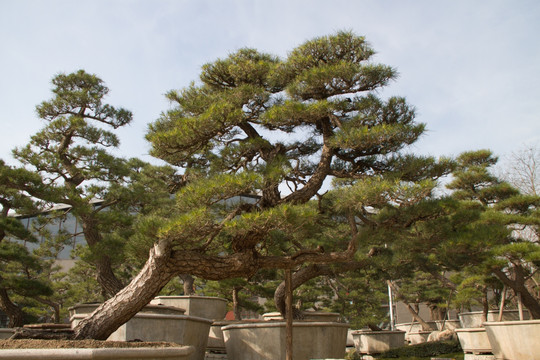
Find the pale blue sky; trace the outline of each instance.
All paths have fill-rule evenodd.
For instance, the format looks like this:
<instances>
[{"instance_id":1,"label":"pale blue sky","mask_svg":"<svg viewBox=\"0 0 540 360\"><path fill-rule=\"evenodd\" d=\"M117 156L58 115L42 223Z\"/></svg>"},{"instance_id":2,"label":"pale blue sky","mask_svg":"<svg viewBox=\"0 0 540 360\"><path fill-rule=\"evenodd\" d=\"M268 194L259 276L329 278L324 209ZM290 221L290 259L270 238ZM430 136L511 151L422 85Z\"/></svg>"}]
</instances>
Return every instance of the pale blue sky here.
<instances>
[{"instance_id":1,"label":"pale blue sky","mask_svg":"<svg viewBox=\"0 0 540 360\"><path fill-rule=\"evenodd\" d=\"M149 147L143 138L148 124L169 106L162 94L172 89L179 89L198 79L200 66L243 47L251 47L283 57L296 46L308 39L342 30L351 30L366 37L377 52L376 60L397 68L401 76L381 94L405 96L417 109L417 120L427 124L428 132L411 151L434 155L455 155L466 150L489 148L499 155L504 155L530 144L539 144L540 135L540 2L536 0L370 0L280 0L274 1L237 0L0 0L0 154L1 158L9 161L11 149L25 144L43 124L35 114L35 105L51 97L51 77L60 72L71 72L82 68L101 77L111 90L108 102L134 112L134 124L120 132L122 144L119 153L125 156L145 157Z\"/></svg>"}]
</instances>

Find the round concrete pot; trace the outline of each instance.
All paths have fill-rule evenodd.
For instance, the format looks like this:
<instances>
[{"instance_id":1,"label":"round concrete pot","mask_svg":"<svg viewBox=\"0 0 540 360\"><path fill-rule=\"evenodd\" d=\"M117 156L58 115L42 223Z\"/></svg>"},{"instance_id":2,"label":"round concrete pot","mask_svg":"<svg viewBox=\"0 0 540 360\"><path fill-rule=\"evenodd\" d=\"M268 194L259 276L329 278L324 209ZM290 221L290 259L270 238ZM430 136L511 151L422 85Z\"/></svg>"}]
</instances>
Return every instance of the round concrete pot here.
<instances>
[{"instance_id":1,"label":"round concrete pot","mask_svg":"<svg viewBox=\"0 0 540 360\"><path fill-rule=\"evenodd\" d=\"M193 346L183 346L179 347L159 348L154 347L142 348L93 348L85 349L81 348L41 349L2 349L0 352L0 359L15 360L33 360L37 359L44 360L75 360L97 359L104 360L178 360L189 359L194 350Z\"/></svg>"},{"instance_id":2,"label":"round concrete pot","mask_svg":"<svg viewBox=\"0 0 540 360\"><path fill-rule=\"evenodd\" d=\"M286 359L286 323L275 321L263 321L234 324L222 327L227 353L227 360L267 360ZM343 358L345 354L348 324L331 322L294 321L293 326L293 359L298 360L337 358Z\"/></svg>"},{"instance_id":3,"label":"round concrete pot","mask_svg":"<svg viewBox=\"0 0 540 360\"><path fill-rule=\"evenodd\" d=\"M174 313L177 308L166 306L157 305L146 307L141 311L111 334L107 340L118 341L128 341L135 340L172 342L184 345L189 345L194 347L194 351L188 358L191 360L203 360L205 355L209 332L212 321L208 319L193 316L181 315L182 308L179 313ZM70 318L72 328L76 326L80 321L93 311L92 306L84 305L86 306L76 307L69 310L74 313ZM94 309L100 304L93 304Z\"/></svg>"},{"instance_id":4,"label":"round concrete pot","mask_svg":"<svg viewBox=\"0 0 540 360\"><path fill-rule=\"evenodd\" d=\"M497 359L520 360L524 359L531 360L540 360L540 320L525 320L521 321L485 322L484 325L493 353Z\"/></svg>"},{"instance_id":5,"label":"round concrete pot","mask_svg":"<svg viewBox=\"0 0 540 360\"><path fill-rule=\"evenodd\" d=\"M327 312L319 311L303 311L302 314L304 318L302 319L305 320L319 322L338 322L340 314L338 313ZM284 321L283 317L280 312L270 312L262 315L264 321Z\"/></svg>"},{"instance_id":6,"label":"round concrete pot","mask_svg":"<svg viewBox=\"0 0 540 360\"><path fill-rule=\"evenodd\" d=\"M462 328L475 328L482 327L483 322L482 317L483 311L475 311L473 312L459 313L459 318ZM503 313L502 321L510 321L519 320L519 310L504 310ZM489 310L487 316L487 321L494 322L498 320L499 314L499 310ZM529 314L528 310L523 309L523 315L524 319L529 319Z\"/></svg>"},{"instance_id":7,"label":"round concrete pot","mask_svg":"<svg viewBox=\"0 0 540 360\"><path fill-rule=\"evenodd\" d=\"M221 298L204 296L188 295L190 296L159 296L153 299L149 304L171 306L185 309L185 315L195 316L213 320L223 320L225 317L227 309L227 300Z\"/></svg>"},{"instance_id":8,"label":"round concrete pot","mask_svg":"<svg viewBox=\"0 0 540 360\"><path fill-rule=\"evenodd\" d=\"M352 333L356 349L362 354L378 354L391 349L405 346L405 331L381 331L359 330Z\"/></svg>"},{"instance_id":9,"label":"round concrete pot","mask_svg":"<svg viewBox=\"0 0 540 360\"><path fill-rule=\"evenodd\" d=\"M491 354L492 352L491 346L487 334L486 329L482 327L478 328L474 328L458 329L455 330L464 353L467 354L481 355L482 354Z\"/></svg>"}]
</instances>

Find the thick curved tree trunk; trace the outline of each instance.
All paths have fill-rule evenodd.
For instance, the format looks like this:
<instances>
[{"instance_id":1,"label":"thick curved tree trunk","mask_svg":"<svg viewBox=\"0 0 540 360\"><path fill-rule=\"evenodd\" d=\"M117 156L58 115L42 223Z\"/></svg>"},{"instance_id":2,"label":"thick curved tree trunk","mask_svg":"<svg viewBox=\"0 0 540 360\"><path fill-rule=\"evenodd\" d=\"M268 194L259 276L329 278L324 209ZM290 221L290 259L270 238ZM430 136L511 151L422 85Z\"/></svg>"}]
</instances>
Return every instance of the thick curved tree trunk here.
<instances>
[{"instance_id":1,"label":"thick curved tree trunk","mask_svg":"<svg viewBox=\"0 0 540 360\"><path fill-rule=\"evenodd\" d=\"M124 284L117 278L113 271L111 261L109 256L102 251L97 253L96 254L96 259L94 263L97 274L97 281L101 287L105 297L111 297L124 288ZM101 241L101 235L98 230L98 225L93 216L81 216L81 220L85 239L90 249L94 250Z\"/></svg>"},{"instance_id":2,"label":"thick curved tree trunk","mask_svg":"<svg viewBox=\"0 0 540 360\"><path fill-rule=\"evenodd\" d=\"M293 291L306 282L321 275L329 274L331 270L329 266L313 264L299 270L292 274L291 283L291 287ZM286 284L283 280L274 292L274 301L278 311L285 317L286 315ZM293 307L293 318L297 319L301 318L301 312L297 309Z\"/></svg>"},{"instance_id":3,"label":"thick curved tree trunk","mask_svg":"<svg viewBox=\"0 0 540 360\"><path fill-rule=\"evenodd\" d=\"M179 277L182 280L183 284L183 294L186 295L195 295L194 279L191 275L187 274L180 274Z\"/></svg>"},{"instance_id":4,"label":"thick curved tree trunk","mask_svg":"<svg viewBox=\"0 0 540 360\"><path fill-rule=\"evenodd\" d=\"M106 340L113 332L130 319L153 299L159 292L176 274L169 265L171 250L167 243L162 242L155 245L151 251L148 260L143 268L131 283L97 308L92 314L81 321L74 329L74 339L87 339Z\"/></svg>"},{"instance_id":5,"label":"thick curved tree trunk","mask_svg":"<svg viewBox=\"0 0 540 360\"><path fill-rule=\"evenodd\" d=\"M22 327L24 324L24 312L16 305L10 299L6 289L0 287L0 309L5 312L9 319L8 327L12 328L17 327Z\"/></svg>"},{"instance_id":6,"label":"thick curved tree trunk","mask_svg":"<svg viewBox=\"0 0 540 360\"><path fill-rule=\"evenodd\" d=\"M163 238L151 250L146 264L136 277L123 289L96 309L93 313L81 321L74 329L74 339L90 339L104 340L120 326L129 320L155 297L159 292L173 277L186 273L210 280L220 280L238 277L244 278L252 276L260 269L266 268L283 269L299 266L305 262L326 263L343 262L349 260L354 253L349 251L336 253L304 252L291 256L281 257L264 257L252 250L220 256L216 255L206 255L198 251L174 250L170 242Z\"/></svg>"}]
</instances>

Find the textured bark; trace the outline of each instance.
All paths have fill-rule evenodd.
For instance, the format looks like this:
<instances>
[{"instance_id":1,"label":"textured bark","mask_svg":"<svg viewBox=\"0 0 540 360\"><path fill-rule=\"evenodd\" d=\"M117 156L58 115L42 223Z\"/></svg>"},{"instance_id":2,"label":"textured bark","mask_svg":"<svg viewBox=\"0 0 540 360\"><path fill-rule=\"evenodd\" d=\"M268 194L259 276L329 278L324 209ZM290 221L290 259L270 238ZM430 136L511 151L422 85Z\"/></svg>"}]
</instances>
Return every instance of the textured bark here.
<instances>
[{"instance_id":1,"label":"textured bark","mask_svg":"<svg viewBox=\"0 0 540 360\"><path fill-rule=\"evenodd\" d=\"M355 252L325 253L303 252L292 256L282 257L262 257L256 252L251 250L222 256L211 256L195 251L189 251L173 250L170 241L162 240L153 247L145 265L138 275L123 289L100 306L91 314L80 322L75 329L75 339L91 339L104 340L121 325L126 322L151 301L172 278L181 274L188 274L210 280L220 280L239 277L244 278L254 275L261 268L286 269L301 265L306 261L323 264L348 261Z\"/></svg>"},{"instance_id":2,"label":"textured bark","mask_svg":"<svg viewBox=\"0 0 540 360\"><path fill-rule=\"evenodd\" d=\"M16 305L12 302L5 288L0 288L0 309L8 316L9 320L8 327L12 328L15 327L19 327L23 326L24 322L24 312Z\"/></svg>"},{"instance_id":3,"label":"textured bark","mask_svg":"<svg viewBox=\"0 0 540 360\"><path fill-rule=\"evenodd\" d=\"M96 268L97 276L96 280L101 287L105 297L112 297L122 289L124 285L116 276L113 271L110 258L107 254L100 252L102 253L96 254L96 260L94 264ZM101 242L101 234L99 233L97 223L93 216L89 215L90 216L81 216L81 221L85 238L90 248L93 249Z\"/></svg>"},{"instance_id":4,"label":"textured bark","mask_svg":"<svg viewBox=\"0 0 540 360\"><path fill-rule=\"evenodd\" d=\"M292 274L291 283L291 291L293 291L306 282L312 279L322 275L328 274L331 270L329 267L320 265L313 264L303 268ZM275 304L279 312L286 318L287 314L286 299L286 283L284 280L276 289L274 293L274 298ZM293 308L293 319L300 319L302 316L300 310L296 308Z\"/></svg>"},{"instance_id":5,"label":"textured bark","mask_svg":"<svg viewBox=\"0 0 540 360\"><path fill-rule=\"evenodd\" d=\"M331 126L328 118L326 120L321 122L321 126L323 135L323 145L321 151L321 155L318 166L304 187L292 193L284 198L281 202L288 203L303 203L309 201L321 188L325 180L331 172L331 165L335 150L328 145L328 141L332 134Z\"/></svg>"},{"instance_id":6,"label":"textured bark","mask_svg":"<svg viewBox=\"0 0 540 360\"><path fill-rule=\"evenodd\" d=\"M194 295L195 293L194 283L194 279L191 275L187 274L180 274L179 277L182 280L183 284L183 294L186 295Z\"/></svg>"},{"instance_id":7,"label":"textured bark","mask_svg":"<svg viewBox=\"0 0 540 360\"><path fill-rule=\"evenodd\" d=\"M105 340L119 327L130 319L153 299L159 292L172 278L178 274L173 271L168 264L170 253L170 247L168 243L164 242L160 242L154 246L150 253L149 258L145 265L138 275L131 281L132 282L113 297L102 304L90 315L81 321L74 329L74 339L88 339Z\"/></svg>"},{"instance_id":8,"label":"textured bark","mask_svg":"<svg viewBox=\"0 0 540 360\"><path fill-rule=\"evenodd\" d=\"M234 287L232 292L233 306L234 319L237 320L242 320L241 310L240 306L239 293L242 288L242 287L238 286Z\"/></svg>"}]
</instances>

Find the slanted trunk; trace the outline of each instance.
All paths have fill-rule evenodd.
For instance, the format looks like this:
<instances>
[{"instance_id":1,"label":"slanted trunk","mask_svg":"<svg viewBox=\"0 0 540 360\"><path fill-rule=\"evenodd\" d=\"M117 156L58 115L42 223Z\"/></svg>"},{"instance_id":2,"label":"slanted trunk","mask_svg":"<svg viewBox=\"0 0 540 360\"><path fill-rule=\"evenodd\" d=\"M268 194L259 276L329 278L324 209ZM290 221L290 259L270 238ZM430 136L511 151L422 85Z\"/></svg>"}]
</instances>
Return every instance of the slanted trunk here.
<instances>
[{"instance_id":1,"label":"slanted trunk","mask_svg":"<svg viewBox=\"0 0 540 360\"><path fill-rule=\"evenodd\" d=\"M101 287L103 293L106 298L112 297L121 290L124 286L120 280L116 276L113 271L110 258L107 254L101 252L96 255L96 259L94 264L97 272L97 281ZM81 216L81 221L85 238L90 249L94 250L101 241L101 235L98 230L97 222L93 216Z\"/></svg>"},{"instance_id":2,"label":"slanted trunk","mask_svg":"<svg viewBox=\"0 0 540 360\"><path fill-rule=\"evenodd\" d=\"M523 275L524 271L518 266L514 266L514 279L510 279L504 272L498 269L494 269L494 274L500 279L503 284L512 289L516 294L520 294L523 305L528 309L532 319L540 319L540 304L535 298L529 291L525 285L525 278Z\"/></svg>"},{"instance_id":3,"label":"slanted trunk","mask_svg":"<svg viewBox=\"0 0 540 360\"><path fill-rule=\"evenodd\" d=\"M89 316L82 320L74 329L74 339L87 339L106 340L113 332L130 319L153 299L159 292L173 277L177 275L171 268L169 262L171 251L170 246L165 242L160 242L154 246L150 253L148 260L143 268L130 284L120 291L113 297L102 304Z\"/></svg>"},{"instance_id":4,"label":"slanted trunk","mask_svg":"<svg viewBox=\"0 0 540 360\"><path fill-rule=\"evenodd\" d=\"M291 283L291 292L306 282L319 276L327 274L332 270L327 266L313 264L299 270L292 274ZM274 295L274 300L278 311L286 318L287 313L286 308L286 283L284 280L276 289ZM302 317L301 311L297 308L293 307L293 319L301 319Z\"/></svg>"},{"instance_id":5,"label":"slanted trunk","mask_svg":"<svg viewBox=\"0 0 540 360\"><path fill-rule=\"evenodd\" d=\"M8 316L9 320L8 327L12 328L17 327L22 327L24 323L24 312L15 304L11 300L5 288L0 288L0 309Z\"/></svg>"},{"instance_id":6,"label":"slanted trunk","mask_svg":"<svg viewBox=\"0 0 540 360\"><path fill-rule=\"evenodd\" d=\"M413 307L407 300L400 292L398 287L395 283L391 281L387 281L387 283L392 289L392 290L398 299L406 305L407 309L412 316L414 320L418 322L421 326L423 331L428 331L432 330L432 329L429 324L426 323L419 314L419 312L413 308Z\"/></svg>"},{"instance_id":7,"label":"slanted trunk","mask_svg":"<svg viewBox=\"0 0 540 360\"><path fill-rule=\"evenodd\" d=\"M162 239L151 250L146 264L137 276L123 289L110 299L101 305L91 314L80 322L74 329L74 338L104 340L120 326L129 320L155 297L159 292L173 277L186 273L209 280L220 280L241 277L251 277L260 269L284 269L298 266L306 262L315 262L321 264L350 261L354 251L350 250L338 253L302 252L296 255L284 257L274 256L265 257L252 250L238 252L228 255L206 255L200 251L180 250L173 250L170 240ZM355 261L354 265L357 269L360 263Z\"/></svg>"}]
</instances>

